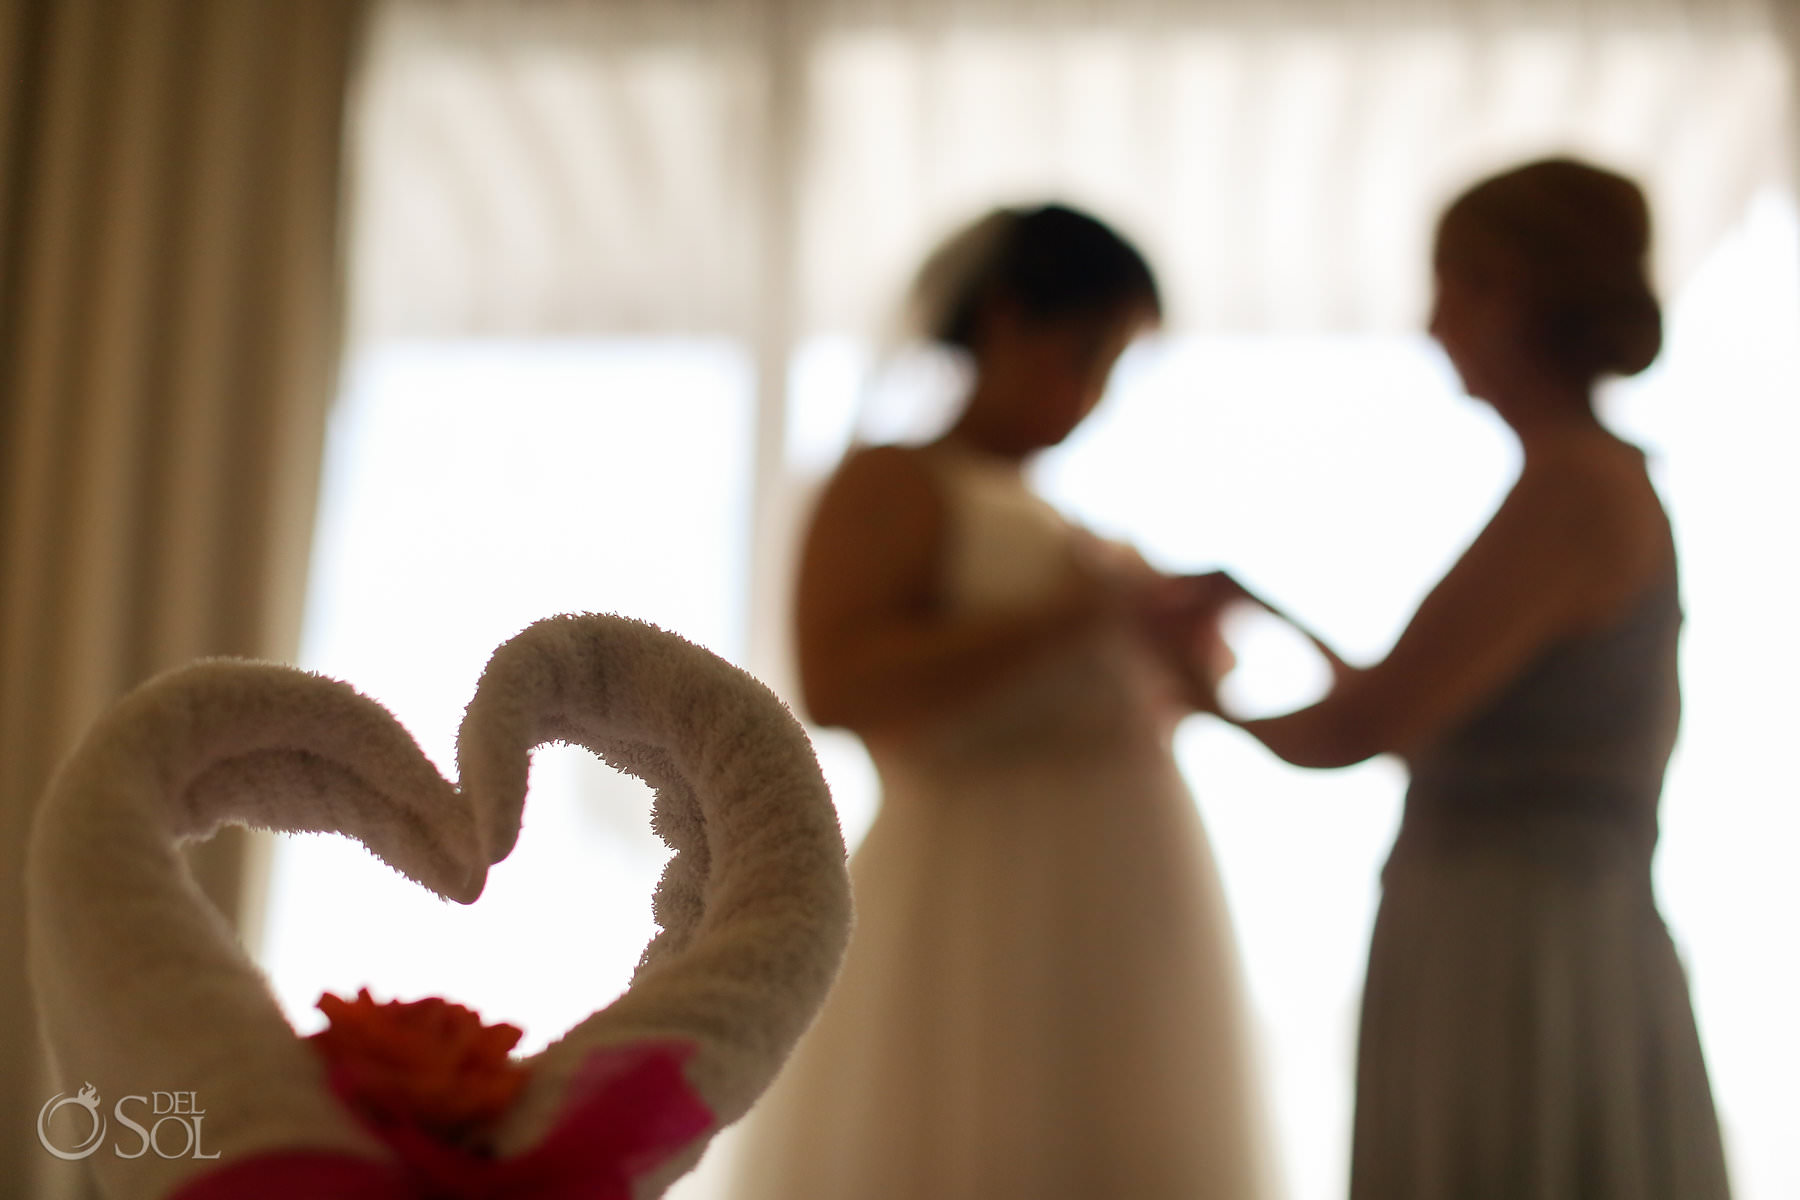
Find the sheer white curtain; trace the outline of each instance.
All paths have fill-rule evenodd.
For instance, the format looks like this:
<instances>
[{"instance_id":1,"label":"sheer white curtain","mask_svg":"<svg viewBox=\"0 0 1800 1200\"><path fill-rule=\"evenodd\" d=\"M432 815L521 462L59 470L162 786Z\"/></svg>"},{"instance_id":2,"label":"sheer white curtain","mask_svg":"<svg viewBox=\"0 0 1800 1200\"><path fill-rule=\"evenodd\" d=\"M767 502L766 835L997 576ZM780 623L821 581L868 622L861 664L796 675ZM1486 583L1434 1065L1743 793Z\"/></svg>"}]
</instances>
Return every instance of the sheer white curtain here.
<instances>
[{"instance_id":1,"label":"sheer white curtain","mask_svg":"<svg viewBox=\"0 0 1800 1200\"><path fill-rule=\"evenodd\" d=\"M1178 326L1254 330L1411 328L1422 306L1421 250L1445 191L1489 165L1557 146L1602 156L1643 178L1656 201L1662 282L1677 284L1740 213L1747 196L1786 167L1787 67L1764 0L1246 4L1199 0L1143 5L803 0L493 4L391 0L363 93L355 312L369 335L756 329L776 250L796 258L795 331L866 332L929 240L977 206L1057 192L1105 211L1144 241L1167 277ZM781 247L761 240L779 220L792 226Z\"/></svg>"},{"instance_id":2,"label":"sheer white curtain","mask_svg":"<svg viewBox=\"0 0 1800 1200\"><path fill-rule=\"evenodd\" d=\"M1425 304L1424 250L1434 210L1458 181L1517 156L1564 147L1629 168L1647 183L1659 218L1659 272L1666 290L1679 284L1765 182L1781 177L1789 158L1787 61L1771 32L1770 0L1542 0L1031 3L1008 0L648 0L541 0L513 6L459 0L389 0L362 98L352 308L364 337L696 332L744 338L762 361L756 663L779 681L785 661L779 589L794 497L781 465L788 352L807 335L874 331L925 246L973 209L1053 193L1104 211L1139 239L1161 268L1177 330L1384 332L1415 327Z\"/></svg>"},{"instance_id":3,"label":"sheer white curtain","mask_svg":"<svg viewBox=\"0 0 1800 1200\"><path fill-rule=\"evenodd\" d=\"M1215 416L1180 427L1201 446L1197 464L1140 458L1144 473L1204 473L1207 454L1258 458L1297 522L1335 488L1376 492L1394 544L1341 567L1389 583L1338 592L1385 614L1337 626L1351 643L1377 649L1417 587L1477 522L1510 465L1492 433L1445 416L1453 391L1419 346L1430 222L1448 192L1474 174L1525 155L1570 149L1628 169L1647 184L1659 222L1658 273L1667 296L1706 292L1680 353L1643 403L1681 389L1705 395L1720 354L1762 372L1728 404L1695 400L1703 415L1657 427L1711 448L1674 458L1671 471L1723 482L1770 399L1800 376L1790 359L1724 348L1788 311L1760 300L1764 324L1736 322L1731 271L1786 253L1778 283L1800 269L1800 250L1783 240L1795 147L1792 6L1777 0L1372 0L1029 2L1022 0L531 0L388 0L375 29L354 141L353 331L360 343L613 336L699 338L740 346L754 367L754 477L747 666L789 691L786 588L792 539L811 485L847 435L873 345L906 274L943 230L988 204L1057 195L1112 217L1151 253L1170 297L1172 348L1126 364L1113 418L1051 467L1045 482L1068 503L1144 538L1167 560L1232 556L1232 495L1187 521L1133 514L1118 473L1144 439L1173 442L1183 396L1202 393ZM1327 909L1355 893L1341 933L1261 947L1265 1032L1282 1070L1296 1196L1326 1196L1342 1183L1336 1122L1348 1100L1342 1031L1313 1027L1319 1009L1273 997L1278 959L1322 958L1346 990L1358 979L1361 915L1399 780L1381 763L1356 780L1259 775L1257 787L1344 796L1342 807L1311 809L1316 845L1353 848L1306 902ZM1248 833L1212 780L1195 778L1234 895L1251 921L1275 892L1307 887L1290 846ZM1423 420L1474 455L1469 473L1421 459L1406 486L1444 489L1435 506L1354 473L1322 474L1332 452ZM1696 561L1768 590L1746 541L1730 562L1699 544L1727 524L1752 540L1779 537L1788 491L1759 508L1688 519ZM1740 1137L1766 1200L1800 1187L1800 1164L1764 1114ZM854 837L872 802L868 770L846 738L820 739ZM1733 868L1718 841L1679 861L1688 895ZM1191 738L1183 755L1199 771L1231 769L1240 749ZM1365 371L1345 403L1392 386L1387 409L1336 408L1322 393ZM1270 574L1331 625L1330 595ZM1741 644L1706 634L1698 678ZM1734 443L1705 421L1712 413L1745 424ZM1776 913L1773 934L1793 938L1794 918ZM1306 1090L1340 1096L1313 1113Z\"/></svg>"}]
</instances>

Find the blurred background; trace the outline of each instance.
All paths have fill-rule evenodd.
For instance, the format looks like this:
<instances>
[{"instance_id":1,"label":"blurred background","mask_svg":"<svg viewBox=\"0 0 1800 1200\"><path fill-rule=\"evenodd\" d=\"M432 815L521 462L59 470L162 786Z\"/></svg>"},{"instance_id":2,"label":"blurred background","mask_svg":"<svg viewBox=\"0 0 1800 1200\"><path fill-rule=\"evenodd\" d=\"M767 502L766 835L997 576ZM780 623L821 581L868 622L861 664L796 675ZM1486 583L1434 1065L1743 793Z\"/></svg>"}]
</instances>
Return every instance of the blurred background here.
<instances>
[{"instance_id":1,"label":"blurred background","mask_svg":"<svg viewBox=\"0 0 1800 1200\"><path fill-rule=\"evenodd\" d=\"M16 884L33 803L54 763L101 708L150 673L206 653L280 657L348 680L390 706L448 772L459 714L491 649L540 615L615 610L679 631L792 694L787 611L793 547L812 493L853 436L918 435L953 395L954 371L888 354L893 307L918 258L950 227L993 204L1060 197L1118 223L1160 270L1169 323L1126 355L1098 417L1037 467L1048 496L1172 570L1224 565L1347 649L1371 659L1496 505L1517 467L1510 443L1423 335L1436 211L1464 181L1524 157L1572 151L1635 175L1651 195L1669 337L1659 365L1606 397L1613 426L1650 451L1684 559L1686 719L1665 795L1657 889L1688 971L1741 1200L1800 1197L1800 783L1787 750L1800 710L1795 519L1800 513L1800 219L1796 205L1800 8L1786 0L607 0L56 0L0 0L0 877L0 1182L0 1195L78 1195L76 1173L37 1148L30 1126L50 1087L31 1038ZM651 929L649 897L666 854L647 828L648 793L576 751L540 751L522 840L473 910L451 909L338 839L219 838L195 856L196 875L256 949L295 1024L314 1029L320 990L454 996L542 1044L621 990ZM1238 920L1290 1195L1325 1200L1345 1188L1356 1006L1379 868L1397 819L1404 774L1389 760L1329 775L1289 769L1219 722L1193 719L1178 743ZM873 773L853 738L820 731L816 740L853 847L874 811ZM1272 708L1313 687L1303 662L1251 641L1269 684L1239 702ZM675 1196L714 1198L729 1138Z\"/></svg>"}]
</instances>

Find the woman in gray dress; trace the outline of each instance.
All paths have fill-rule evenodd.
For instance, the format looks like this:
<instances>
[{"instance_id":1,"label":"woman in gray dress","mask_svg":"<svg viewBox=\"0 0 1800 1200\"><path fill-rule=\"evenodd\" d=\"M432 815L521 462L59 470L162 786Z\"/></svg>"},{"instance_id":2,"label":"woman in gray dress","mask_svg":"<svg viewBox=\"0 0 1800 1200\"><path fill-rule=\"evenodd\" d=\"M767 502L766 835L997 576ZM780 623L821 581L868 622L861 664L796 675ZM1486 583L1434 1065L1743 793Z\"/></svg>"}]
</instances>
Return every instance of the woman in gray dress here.
<instances>
[{"instance_id":1,"label":"woman in gray dress","mask_svg":"<svg viewBox=\"0 0 1800 1200\"><path fill-rule=\"evenodd\" d=\"M1471 395L1489 404L1520 440L1524 467L1496 516L1427 597L1384 661L1355 670L1320 645L1335 670L1333 690L1308 709L1240 724L1286 761L1311 768L1343 767L1385 752L1402 756L1412 772L1400 833L1387 863L1362 1004L1351 1186L1352 1200L1717 1200L1728 1195L1720 1136L1682 968L1658 911L1650 881L1659 795L1681 708L1675 657L1681 617L1672 534L1639 450L1606 431L1593 408L1597 382L1647 368L1661 347L1660 310L1645 277L1650 217L1641 191L1625 178L1573 160L1536 161L1479 183L1451 204L1437 229L1432 329Z\"/></svg>"}]
</instances>

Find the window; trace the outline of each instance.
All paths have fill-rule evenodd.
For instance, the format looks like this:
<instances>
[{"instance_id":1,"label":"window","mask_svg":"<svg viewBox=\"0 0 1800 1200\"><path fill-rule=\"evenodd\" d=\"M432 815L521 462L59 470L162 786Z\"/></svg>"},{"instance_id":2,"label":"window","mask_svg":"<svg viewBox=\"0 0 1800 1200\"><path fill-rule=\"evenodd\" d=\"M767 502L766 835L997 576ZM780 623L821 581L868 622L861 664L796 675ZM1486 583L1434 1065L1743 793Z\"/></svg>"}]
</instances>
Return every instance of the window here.
<instances>
[{"instance_id":1,"label":"window","mask_svg":"<svg viewBox=\"0 0 1800 1200\"><path fill-rule=\"evenodd\" d=\"M330 436L302 665L348 680L389 707L452 779L456 725L491 651L532 620L566 611L615 611L652 620L728 657L740 657L744 637L751 402L747 360L730 344L674 340L401 342L370 345L353 362ZM469 909L440 902L343 838L284 838L274 861L263 960L287 1013L303 1030L323 1026L312 1006L322 989L350 993L373 980L384 998L444 994L526 1029L522 1049L536 1049L621 992L652 930L649 901L667 852L648 830L649 790L572 748L539 750L518 849L492 872L487 893Z\"/></svg>"}]
</instances>

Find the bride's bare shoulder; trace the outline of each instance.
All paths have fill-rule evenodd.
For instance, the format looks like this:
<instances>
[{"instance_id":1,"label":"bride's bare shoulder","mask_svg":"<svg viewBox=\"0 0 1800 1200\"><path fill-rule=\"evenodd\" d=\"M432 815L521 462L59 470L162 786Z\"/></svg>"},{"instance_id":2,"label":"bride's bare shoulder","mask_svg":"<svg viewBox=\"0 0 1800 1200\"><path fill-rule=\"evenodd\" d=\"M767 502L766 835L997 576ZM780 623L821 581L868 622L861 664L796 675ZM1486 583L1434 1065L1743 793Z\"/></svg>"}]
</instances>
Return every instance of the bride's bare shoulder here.
<instances>
[{"instance_id":1,"label":"bride's bare shoulder","mask_svg":"<svg viewBox=\"0 0 1800 1200\"><path fill-rule=\"evenodd\" d=\"M809 545L833 560L927 556L933 551L946 511L935 476L921 449L903 446L880 445L856 448L847 455L826 482L814 503L807 540Z\"/></svg>"}]
</instances>

